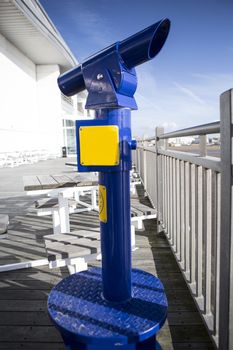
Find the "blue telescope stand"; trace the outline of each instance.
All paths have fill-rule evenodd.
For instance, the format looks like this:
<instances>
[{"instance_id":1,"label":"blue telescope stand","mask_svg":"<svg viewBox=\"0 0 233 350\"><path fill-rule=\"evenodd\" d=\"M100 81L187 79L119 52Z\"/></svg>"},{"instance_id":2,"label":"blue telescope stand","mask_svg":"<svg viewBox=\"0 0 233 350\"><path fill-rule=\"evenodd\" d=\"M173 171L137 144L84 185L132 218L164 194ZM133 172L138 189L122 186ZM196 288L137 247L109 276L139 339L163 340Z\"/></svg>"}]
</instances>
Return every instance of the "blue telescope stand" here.
<instances>
[{"instance_id":1,"label":"blue telescope stand","mask_svg":"<svg viewBox=\"0 0 233 350\"><path fill-rule=\"evenodd\" d=\"M58 82L60 88L65 94L70 96L86 88L88 92L86 108L95 109L96 115L94 120L88 120L77 121L76 125L78 153L78 171L99 171L99 196L102 268L92 268L65 278L52 289L48 299L48 311L52 320L62 335L67 350L112 350L116 349L129 350L156 350L162 349L156 339L156 335L166 320L168 304L163 286L158 278L141 270L132 269L131 263L130 171L132 167L131 151L136 147L131 135L131 109L137 109L136 103L133 96L137 86L137 80L134 67L154 57L161 49L167 37L170 24L169 20L165 19L121 42L115 44L89 58L81 65L59 77Z\"/></svg>"}]
</instances>

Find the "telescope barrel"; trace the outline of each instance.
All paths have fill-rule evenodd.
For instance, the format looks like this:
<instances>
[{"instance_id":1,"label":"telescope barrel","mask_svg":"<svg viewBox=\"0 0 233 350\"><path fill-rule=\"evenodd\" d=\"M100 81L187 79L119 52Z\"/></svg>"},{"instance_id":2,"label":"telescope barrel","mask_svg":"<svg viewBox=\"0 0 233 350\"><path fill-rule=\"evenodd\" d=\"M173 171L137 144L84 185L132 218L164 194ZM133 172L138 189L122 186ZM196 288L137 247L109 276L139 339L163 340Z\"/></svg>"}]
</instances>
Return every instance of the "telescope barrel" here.
<instances>
[{"instance_id":1,"label":"telescope barrel","mask_svg":"<svg viewBox=\"0 0 233 350\"><path fill-rule=\"evenodd\" d=\"M159 52L163 46L167 38L170 27L170 19L164 19L137 33L122 41L110 46L110 47L99 52L88 58L83 62L83 66L79 65L66 72L59 76L58 83L60 89L64 95L71 96L80 92L86 88L83 76L83 67L96 61L102 57L113 48L117 48L126 66L130 69L143 63L155 57Z\"/></svg>"},{"instance_id":2,"label":"telescope barrel","mask_svg":"<svg viewBox=\"0 0 233 350\"><path fill-rule=\"evenodd\" d=\"M159 52L163 46L167 38L169 32L170 26L170 19L164 19L160 21L139 32L124 40L120 42L119 47L119 51L124 61L128 68L132 68L141 64L155 57Z\"/></svg>"}]
</instances>

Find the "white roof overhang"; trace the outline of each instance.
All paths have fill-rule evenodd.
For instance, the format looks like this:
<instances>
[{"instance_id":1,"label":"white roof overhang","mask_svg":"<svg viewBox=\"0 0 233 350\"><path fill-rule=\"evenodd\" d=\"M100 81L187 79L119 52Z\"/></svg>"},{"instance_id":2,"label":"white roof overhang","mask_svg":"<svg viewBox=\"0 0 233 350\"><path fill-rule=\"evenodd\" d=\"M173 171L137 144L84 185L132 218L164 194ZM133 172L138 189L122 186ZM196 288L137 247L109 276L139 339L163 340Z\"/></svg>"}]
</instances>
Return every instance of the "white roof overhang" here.
<instances>
[{"instance_id":1,"label":"white roof overhang","mask_svg":"<svg viewBox=\"0 0 233 350\"><path fill-rule=\"evenodd\" d=\"M36 64L58 64L61 68L62 71L69 69L78 63L70 50L58 32L37 0L0 0L0 33L30 59Z\"/></svg>"}]
</instances>

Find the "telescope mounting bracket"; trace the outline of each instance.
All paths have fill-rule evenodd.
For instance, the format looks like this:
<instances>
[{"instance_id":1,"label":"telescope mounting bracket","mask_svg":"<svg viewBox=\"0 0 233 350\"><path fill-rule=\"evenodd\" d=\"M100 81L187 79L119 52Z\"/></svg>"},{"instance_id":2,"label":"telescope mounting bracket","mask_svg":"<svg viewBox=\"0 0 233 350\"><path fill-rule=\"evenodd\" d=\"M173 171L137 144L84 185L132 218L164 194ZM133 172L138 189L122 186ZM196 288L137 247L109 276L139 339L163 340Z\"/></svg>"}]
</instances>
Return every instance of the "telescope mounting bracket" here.
<instances>
[{"instance_id":1,"label":"telescope mounting bracket","mask_svg":"<svg viewBox=\"0 0 233 350\"><path fill-rule=\"evenodd\" d=\"M91 60L87 63L82 65L83 75L86 88L89 91L85 108L88 109L117 108L124 108L137 109L137 105L133 96L137 87L137 81L136 72L134 68L129 69L124 62L118 50L118 44L116 43L105 50L103 55L97 60Z\"/></svg>"}]
</instances>

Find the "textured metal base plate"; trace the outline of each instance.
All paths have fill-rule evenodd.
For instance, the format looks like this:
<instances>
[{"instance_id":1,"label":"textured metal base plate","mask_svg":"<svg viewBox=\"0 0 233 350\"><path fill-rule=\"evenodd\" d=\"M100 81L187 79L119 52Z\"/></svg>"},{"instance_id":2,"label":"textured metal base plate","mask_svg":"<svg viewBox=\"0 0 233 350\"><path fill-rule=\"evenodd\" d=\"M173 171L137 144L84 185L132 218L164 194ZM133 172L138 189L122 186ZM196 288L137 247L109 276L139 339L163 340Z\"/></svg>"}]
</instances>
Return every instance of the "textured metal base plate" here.
<instances>
[{"instance_id":1,"label":"textured metal base plate","mask_svg":"<svg viewBox=\"0 0 233 350\"><path fill-rule=\"evenodd\" d=\"M48 311L53 321L60 331L64 339L68 338L81 343L115 346L142 342L152 337L157 333L164 323L167 315L167 300L165 295L164 288L160 280L154 276L141 270L132 269L132 286L133 296L130 301L122 304L115 304L105 301L102 296L102 277L100 268L92 268L92 269L72 275L64 279L53 288L49 296L48 303Z\"/></svg>"}]
</instances>

